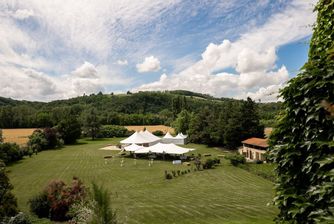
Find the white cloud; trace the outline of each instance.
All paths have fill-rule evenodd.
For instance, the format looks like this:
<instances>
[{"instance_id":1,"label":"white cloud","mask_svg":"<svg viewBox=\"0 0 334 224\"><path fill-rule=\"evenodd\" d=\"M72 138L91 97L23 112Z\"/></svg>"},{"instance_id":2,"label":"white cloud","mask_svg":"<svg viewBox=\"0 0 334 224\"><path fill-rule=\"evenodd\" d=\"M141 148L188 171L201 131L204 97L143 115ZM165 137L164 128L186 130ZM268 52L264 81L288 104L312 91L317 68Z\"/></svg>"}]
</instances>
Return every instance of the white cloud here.
<instances>
[{"instance_id":1,"label":"white cloud","mask_svg":"<svg viewBox=\"0 0 334 224\"><path fill-rule=\"evenodd\" d=\"M139 64L136 65L137 69L137 71L141 73L148 72L153 72L161 70L160 63L159 59L153 56L148 56L150 57L145 57L143 63Z\"/></svg>"},{"instance_id":2,"label":"white cloud","mask_svg":"<svg viewBox=\"0 0 334 224\"><path fill-rule=\"evenodd\" d=\"M128 65L128 61L125 59L123 60L117 60L117 64L120 65L124 66L127 65Z\"/></svg>"},{"instance_id":3,"label":"white cloud","mask_svg":"<svg viewBox=\"0 0 334 224\"><path fill-rule=\"evenodd\" d=\"M97 72L96 67L92 64L88 62L84 62L84 64L79 67L74 71L71 73L75 76L83 78L97 78Z\"/></svg>"},{"instance_id":4,"label":"white cloud","mask_svg":"<svg viewBox=\"0 0 334 224\"><path fill-rule=\"evenodd\" d=\"M30 17L34 16L34 14L33 10L29 9L19 9L15 11L16 12L11 15L16 19L21 20L22 20L26 19Z\"/></svg>"},{"instance_id":5,"label":"white cloud","mask_svg":"<svg viewBox=\"0 0 334 224\"><path fill-rule=\"evenodd\" d=\"M169 76L163 74L158 81L146 84L134 89L134 91L147 90L182 89L211 94L217 96L244 98L251 95L255 100L260 99L264 101L276 100L279 88L283 86L289 79L289 75L285 65L277 69L275 63L277 59L276 50L281 46L295 41L305 37L311 34L311 29L310 25L315 21L315 16L313 12L313 5L303 0L294 0L291 4L285 11L274 15L262 26L241 35L239 39L233 42L225 40L220 44L216 44L210 43L202 54L202 59L180 72ZM215 72L228 68L234 68L237 73L221 73L215 74Z\"/></svg>"},{"instance_id":6,"label":"white cloud","mask_svg":"<svg viewBox=\"0 0 334 224\"><path fill-rule=\"evenodd\" d=\"M68 74L65 74L53 77L34 69L18 68L11 66L2 66L0 69L0 75L1 79L0 86L0 96L9 97L17 99L36 100L36 99L44 101L74 97L79 95L95 93L100 91L104 92L108 86L120 86L129 84L131 80L115 73L110 72L108 66L104 65L95 66L89 62L85 62L73 71Z\"/></svg>"}]
</instances>

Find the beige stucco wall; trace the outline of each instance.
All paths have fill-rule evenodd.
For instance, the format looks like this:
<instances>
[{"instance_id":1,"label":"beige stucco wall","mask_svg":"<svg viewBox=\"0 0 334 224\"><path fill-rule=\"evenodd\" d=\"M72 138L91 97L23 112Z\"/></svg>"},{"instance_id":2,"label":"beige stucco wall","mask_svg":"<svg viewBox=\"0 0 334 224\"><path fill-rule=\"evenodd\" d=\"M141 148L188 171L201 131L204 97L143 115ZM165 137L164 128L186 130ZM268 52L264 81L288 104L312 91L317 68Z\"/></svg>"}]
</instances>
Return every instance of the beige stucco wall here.
<instances>
[{"instance_id":1,"label":"beige stucco wall","mask_svg":"<svg viewBox=\"0 0 334 224\"><path fill-rule=\"evenodd\" d=\"M242 147L240 147L238 151L239 151L240 154L245 156L247 160L252 161L256 160L260 160L264 161L264 156L262 155L266 152L265 150L261 150L248 147L244 146Z\"/></svg>"}]
</instances>

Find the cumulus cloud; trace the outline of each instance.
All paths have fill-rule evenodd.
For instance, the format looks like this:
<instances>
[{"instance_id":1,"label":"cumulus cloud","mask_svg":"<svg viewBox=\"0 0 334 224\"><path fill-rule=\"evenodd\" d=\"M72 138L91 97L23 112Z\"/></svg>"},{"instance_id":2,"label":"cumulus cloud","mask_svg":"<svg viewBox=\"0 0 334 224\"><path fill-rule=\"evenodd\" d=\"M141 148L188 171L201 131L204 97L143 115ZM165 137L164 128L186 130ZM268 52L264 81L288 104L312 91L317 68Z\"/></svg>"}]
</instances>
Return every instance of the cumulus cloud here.
<instances>
[{"instance_id":1,"label":"cumulus cloud","mask_svg":"<svg viewBox=\"0 0 334 224\"><path fill-rule=\"evenodd\" d=\"M71 72L67 74L62 74L52 77L40 71L34 69L20 68L9 66L2 66L0 70L1 81L0 84L0 96L9 97L19 99L34 100L38 99L44 101L74 97L79 95L95 93L100 91L104 92L106 90L105 86L115 85L119 86L128 84L131 80L127 79L116 73L109 72L110 69L105 65L96 66L88 62L84 62Z\"/></svg>"},{"instance_id":2,"label":"cumulus cloud","mask_svg":"<svg viewBox=\"0 0 334 224\"><path fill-rule=\"evenodd\" d=\"M30 17L34 16L34 11L31 9L19 9L15 11L12 15L15 19L22 20L26 19Z\"/></svg>"},{"instance_id":3,"label":"cumulus cloud","mask_svg":"<svg viewBox=\"0 0 334 224\"><path fill-rule=\"evenodd\" d=\"M217 96L240 98L245 98L249 95L256 100L269 101L273 101L277 100L278 90L289 80L289 75L285 65L277 69L275 63L277 59L276 50L281 46L295 41L305 37L311 34L311 28L309 25L314 23L315 16L312 12L313 6L308 2L300 0L294 0L291 4L285 11L274 15L263 25L241 35L240 38L233 42L225 40L220 44L210 43L202 54L202 58L198 61L182 71L178 73L170 75L163 74L158 81L146 84L134 89L134 91L145 90L183 89L188 90L211 94ZM229 68L233 68L237 73L218 72Z\"/></svg>"},{"instance_id":4,"label":"cumulus cloud","mask_svg":"<svg viewBox=\"0 0 334 224\"><path fill-rule=\"evenodd\" d=\"M150 57L145 57L143 63L139 64L136 65L137 69L137 71L141 73L148 72L153 72L161 70L160 63L159 59L153 56L148 56Z\"/></svg>"},{"instance_id":5,"label":"cumulus cloud","mask_svg":"<svg viewBox=\"0 0 334 224\"><path fill-rule=\"evenodd\" d=\"M84 64L79 67L74 71L72 73L73 75L78 77L91 79L92 78L97 78L97 72L96 67L92 64L88 62L84 62Z\"/></svg>"},{"instance_id":6,"label":"cumulus cloud","mask_svg":"<svg viewBox=\"0 0 334 224\"><path fill-rule=\"evenodd\" d=\"M128 61L125 59L123 60L117 60L117 64L120 65L124 66L127 65L128 65Z\"/></svg>"}]
</instances>

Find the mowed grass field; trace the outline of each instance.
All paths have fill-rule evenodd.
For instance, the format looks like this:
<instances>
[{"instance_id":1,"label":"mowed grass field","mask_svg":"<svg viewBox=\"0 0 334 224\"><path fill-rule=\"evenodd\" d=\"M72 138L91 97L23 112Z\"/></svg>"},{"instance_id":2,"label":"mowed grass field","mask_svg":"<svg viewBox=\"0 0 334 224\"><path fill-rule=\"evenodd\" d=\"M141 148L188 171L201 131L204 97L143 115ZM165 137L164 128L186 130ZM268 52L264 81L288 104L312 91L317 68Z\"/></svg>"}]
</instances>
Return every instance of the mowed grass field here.
<instances>
[{"instance_id":1,"label":"mowed grass field","mask_svg":"<svg viewBox=\"0 0 334 224\"><path fill-rule=\"evenodd\" d=\"M120 166L121 158L114 158L107 161L104 157L118 152L98 149L112 143L116 144L121 140L116 138L94 141L82 140L76 145L67 146L60 150L44 151L31 158L26 158L18 163L8 167L10 180L14 187L14 193L18 199L20 210L29 211L27 201L32 196L36 194L44 188L51 179L63 179L69 184L73 176L80 177L87 187L94 181L108 189L112 194L112 207L117 209L119 218L122 223L137 224L149 223L156 224L169 223L186 224L190 223L211 224L222 223L226 224L253 223L271 223L277 211L274 207L265 205L273 198L273 183L265 179L239 168L231 166L226 160L219 166L212 170L194 171L171 180L164 180L164 170L184 170L189 168L182 165L172 165L171 161L155 161L152 167L148 167L148 159L136 159L136 165L133 158L124 158L124 167ZM186 147L196 148L195 153L209 153L214 156L225 152L201 145L190 144Z\"/></svg>"}]
</instances>

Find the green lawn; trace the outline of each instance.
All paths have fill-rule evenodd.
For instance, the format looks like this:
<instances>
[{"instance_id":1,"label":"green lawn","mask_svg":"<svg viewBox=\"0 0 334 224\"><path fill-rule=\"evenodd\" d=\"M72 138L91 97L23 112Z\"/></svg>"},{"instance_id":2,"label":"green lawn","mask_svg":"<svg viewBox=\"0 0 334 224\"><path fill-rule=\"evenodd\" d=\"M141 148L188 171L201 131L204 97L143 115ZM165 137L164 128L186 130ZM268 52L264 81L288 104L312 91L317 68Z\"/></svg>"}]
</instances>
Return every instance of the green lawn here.
<instances>
[{"instance_id":1,"label":"green lawn","mask_svg":"<svg viewBox=\"0 0 334 224\"><path fill-rule=\"evenodd\" d=\"M33 195L39 192L51 179L61 179L69 183L74 175L80 177L86 185L90 185L93 180L109 189L112 193L112 206L118 210L118 216L123 223L151 223L155 224L164 223L210 223L214 224L221 223L271 223L277 211L274 207L266 206L273 196L273 183L263 178L239 168L231 166L226 160L223 164L211 170L192 172L171 180L164 180L164 170L181 169L187 169L182 165L172 165L170 161L155 161L152 167L148 167L148 160L137 160L137 165L131 157L124 160L124 167L120 166L120 158L109 159L107 163L103 157L116 152L97 150L109 143L116 143L120 139L107 139L94 141L80 140L79 144L66 147L60 150L46 151L31 158L27 158L8 168L11 182L14 186L14 192L18 199L20 210L28 211L27 201ZM186 147L196 148L195 153L224 154L219 150L201 145L190 144Z\"/></svg>"}]
</instances>

